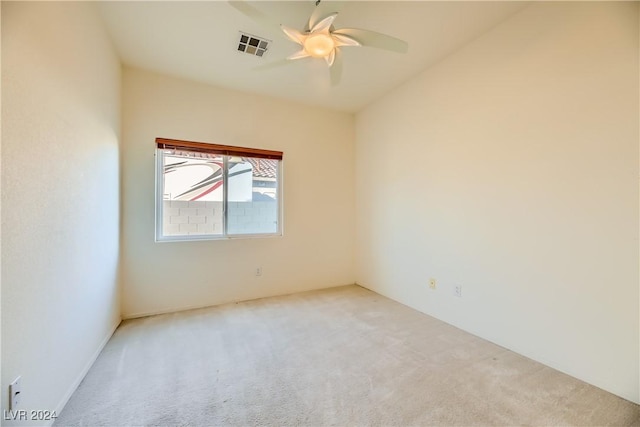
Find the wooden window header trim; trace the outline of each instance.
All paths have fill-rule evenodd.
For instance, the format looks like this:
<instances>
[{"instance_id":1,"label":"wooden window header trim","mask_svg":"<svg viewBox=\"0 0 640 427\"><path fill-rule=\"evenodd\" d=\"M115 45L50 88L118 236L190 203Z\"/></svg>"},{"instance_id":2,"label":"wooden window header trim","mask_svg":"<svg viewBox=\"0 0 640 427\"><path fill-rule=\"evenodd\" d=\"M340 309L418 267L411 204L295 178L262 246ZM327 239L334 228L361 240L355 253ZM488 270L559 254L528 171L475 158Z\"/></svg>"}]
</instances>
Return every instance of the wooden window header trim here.
<instances>
[{"instance_id":1,"label":"wooden window header trim","mask_svg":"<svg viewBox=\"0 0 640 427\"><path fill-rule=\"evenodd\" d=\"M279 151L239 147L214 144L162 138L156 138L156 144L158 149L172 149L194 151L205 153L226 155L244 157L253 157L280 160L283 158L283 152Z\"/></svg>"}]
</instances>

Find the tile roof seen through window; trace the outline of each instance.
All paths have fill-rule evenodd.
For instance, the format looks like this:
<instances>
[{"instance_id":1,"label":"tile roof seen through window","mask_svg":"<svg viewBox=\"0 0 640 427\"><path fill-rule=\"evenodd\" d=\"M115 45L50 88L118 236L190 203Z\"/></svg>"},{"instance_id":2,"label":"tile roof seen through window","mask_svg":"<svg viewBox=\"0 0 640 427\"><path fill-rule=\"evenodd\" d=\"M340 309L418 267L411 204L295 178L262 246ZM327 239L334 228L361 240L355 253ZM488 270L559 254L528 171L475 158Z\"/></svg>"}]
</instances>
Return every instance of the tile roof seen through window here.
<instances>
[{"instance_id":1,"label":"tile roof seen through window","mask_svg":"<svg viewBox=\"0 0 640 427\"><path fill-rule=\"evenodd\" d=\"M236 158L243 162L248 162L252 165L253 171L253 175L255 178L276 179L277 175L277 160L258 158L243 157L241 158ZM173 150L164 152L175 157L182 157L194 159L201 159L222 162L222 158L221 155L189 151Z\"/></svg>"},{"instance_id":2,"label":"tile roof seen through window","mask_svg":"<svg viewBox=\"0 0 640 427\"><path fill-rule=\"evenodd\" d=\"M275 179L277 174L277 160L254 158L242 158L251 164L253 168L253 176L260 178L270 178Z\"/></svg>"}]
</instances>

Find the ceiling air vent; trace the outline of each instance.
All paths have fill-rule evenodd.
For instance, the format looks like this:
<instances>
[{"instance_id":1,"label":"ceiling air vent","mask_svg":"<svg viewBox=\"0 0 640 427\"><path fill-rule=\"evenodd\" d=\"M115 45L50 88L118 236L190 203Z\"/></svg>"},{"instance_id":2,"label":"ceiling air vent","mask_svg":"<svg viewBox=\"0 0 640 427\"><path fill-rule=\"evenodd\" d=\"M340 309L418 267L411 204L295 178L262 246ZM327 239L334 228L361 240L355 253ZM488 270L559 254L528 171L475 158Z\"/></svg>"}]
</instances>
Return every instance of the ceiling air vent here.
<instances>
[{"instance_id":1,"label":"ceiling air vent","mask_svg":"<svg viewBox=\"0 0 640 427\"><path fill-rule=\"evenodd\" d=\"M246 33L240 32L239 42L237 50L252 55L261 57L265 54L268 49L269 44L272 41Z\"/></svg>"}]
</instances>

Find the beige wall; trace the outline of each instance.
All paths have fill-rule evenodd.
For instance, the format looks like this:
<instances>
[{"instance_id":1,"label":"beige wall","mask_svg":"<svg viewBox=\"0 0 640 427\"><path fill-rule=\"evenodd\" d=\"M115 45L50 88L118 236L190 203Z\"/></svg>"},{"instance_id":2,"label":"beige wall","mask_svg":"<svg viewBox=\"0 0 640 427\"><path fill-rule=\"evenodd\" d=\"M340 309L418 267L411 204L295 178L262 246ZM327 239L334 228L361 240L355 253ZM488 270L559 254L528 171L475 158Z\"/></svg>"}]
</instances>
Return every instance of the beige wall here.
<instances>
[{"instance_id":1,"label":"beige wall","mask_svg":"<svg viewBox=\"0 0 640 427\"><path fill-rule=\"evenodd\" d=\"M313 108L255 95L250 95L133 69L125 69L123 81L123 293L123 316L127 317L197 307L332 286L354 283L354 147L354 119L352 115ZM154 235L154 143L156 137L162 137L279 150L284 151L284 236L279 238L242 239L189 242L154 242ZM262 277L255 277L255 267L263 267Z\"/></svg>"},{"instance_id":2,"label":"beige wall","mask_svg":"<svg viewBox=\"0 0 640 427\"><path fill-rule=\"evenodd\" d=\"M638 84L638 3L552 2L534 4L362 111L356 116L357 283L633 401L640 402L638 365L639 355L638 151L639 129ZM454 285L463 285L463 298L453 296ZM439 280L435 292L427 287L430 276Z\"/></svg>"},{"instance_id":3,"label":"beige wall","mask_svg":"<svg viewBox=\"0 0 640 427\"><path fill-rule=\"evenodd\" d=\"M22 405L17 409L59 411L119 322L119 303L117 279L119 220L119 114L120 66L92 5L84 3L60 3L2 2L2 388L2 410L8 409L8 385L18 374L22 376Z\"/></svg>"}]
</instances>

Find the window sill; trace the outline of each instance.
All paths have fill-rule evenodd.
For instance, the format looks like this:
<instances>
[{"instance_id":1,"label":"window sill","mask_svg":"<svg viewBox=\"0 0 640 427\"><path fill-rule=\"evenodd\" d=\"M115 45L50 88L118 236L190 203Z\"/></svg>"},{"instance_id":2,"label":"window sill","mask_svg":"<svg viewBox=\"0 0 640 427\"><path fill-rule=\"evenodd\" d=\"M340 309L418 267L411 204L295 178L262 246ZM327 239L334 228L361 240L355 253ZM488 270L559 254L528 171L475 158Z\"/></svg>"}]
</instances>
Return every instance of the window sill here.
<instances>
[{"instance_id":1,"label":"window sill","mask_svg":"<svg viewBox=\"0 0 640 427\"><path fill-rule=\"evenodd\" d=\"M191 236L168 236L154 239L156 243L179 242L209 241L239 240L240 239L255 239L274 238L283 237L283 233L271 233L269 234L253 234L233 235L221 236L203 235L199 236L195 235Z\"/></svg>"}]
</instances>

